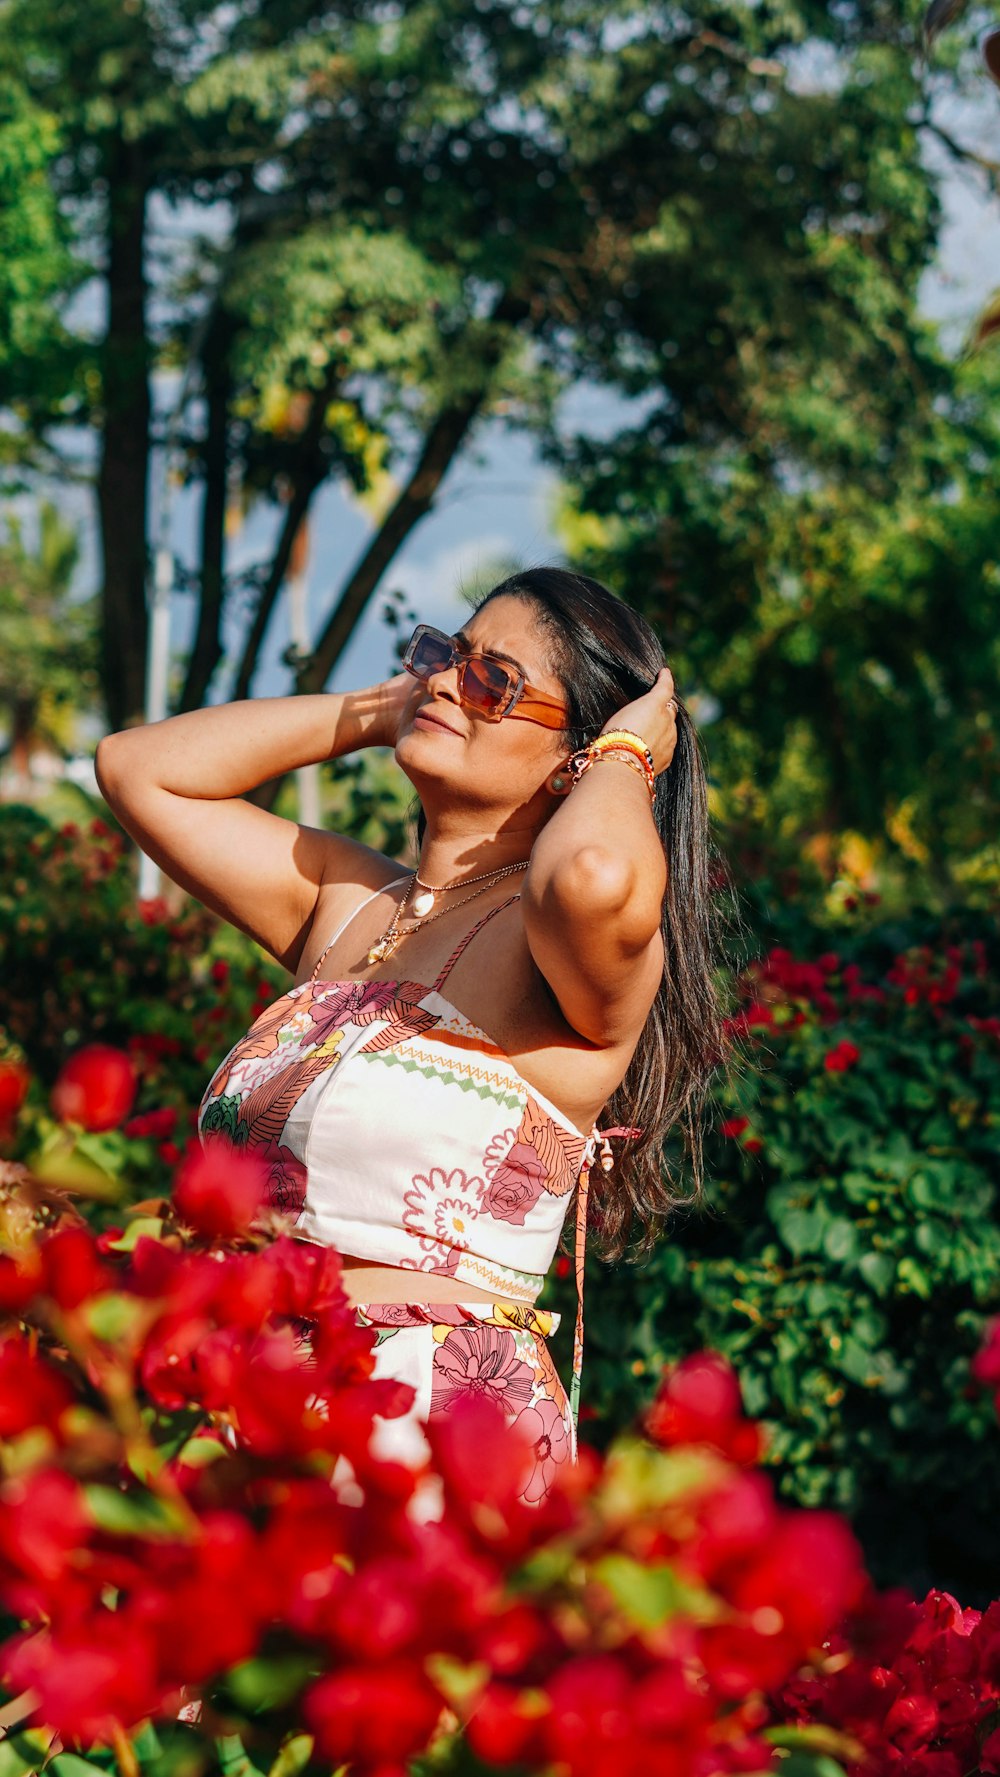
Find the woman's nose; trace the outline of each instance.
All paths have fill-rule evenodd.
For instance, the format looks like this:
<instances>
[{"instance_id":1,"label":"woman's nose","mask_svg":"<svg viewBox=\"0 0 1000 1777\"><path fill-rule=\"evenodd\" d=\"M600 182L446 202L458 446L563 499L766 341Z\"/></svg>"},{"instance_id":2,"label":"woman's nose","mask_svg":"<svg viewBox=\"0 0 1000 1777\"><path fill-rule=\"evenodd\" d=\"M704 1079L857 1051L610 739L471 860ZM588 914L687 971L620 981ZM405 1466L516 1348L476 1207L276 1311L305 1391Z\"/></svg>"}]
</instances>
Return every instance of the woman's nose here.
<instances>
[{"instance_id":1,"label":"woman's nose","mask_svg":"<svg viewBox=\"0 0 1000 1777\"><path fill-rule=\"evenodd\" d=\"M454 659L450 665L430 674L426 681L427 687L436 695L446 696L457 704L461 703L459 676L460 676L460 663Z\"/></svg>"}]
</instances>

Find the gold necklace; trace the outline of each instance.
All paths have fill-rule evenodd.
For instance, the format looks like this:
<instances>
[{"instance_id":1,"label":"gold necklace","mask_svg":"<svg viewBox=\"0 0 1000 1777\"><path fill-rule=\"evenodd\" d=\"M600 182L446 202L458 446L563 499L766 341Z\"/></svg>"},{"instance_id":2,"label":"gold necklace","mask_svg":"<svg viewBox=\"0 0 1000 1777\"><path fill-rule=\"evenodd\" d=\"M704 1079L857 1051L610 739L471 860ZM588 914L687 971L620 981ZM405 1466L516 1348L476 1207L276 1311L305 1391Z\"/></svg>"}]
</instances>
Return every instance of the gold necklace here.
<instances>
[{"instance_id":1,"label":"gold necklace","mask_svg":"<svg viewBox=\"0 0 1000 1777\"><path fill-rule=\"evenodd\" d=\"M421 919L430 913L437 895L468 887L473 884L499 878L522 866L518 864L512 864L448 885L430 885L423 882L419 875L419 870L415 872L414 879L421 892L414 897L412 913L416 917Z\"/></svg>"},{"instance_id":2,"label":"gold necklace","mask_svg":"<svg viewBox=\"0 0 1000 1777\"><path fill-rule=\"evenodd\" d=\"M483 886L474 890L472 894L463 897L461 901L421 919L415 924L402 931L398 929L399 922L418 877L415 872L400 903L397 907L389 926L380 938L369 948L368 961L372 965L386 959L406 936L463 905L485 892L488 887L517 870L525 868L529 860L524 860L518 863L510 864L476 878L465 880L482 882ZM456 889L465 884L446 885Z\"/></svg>"}]
</instances>

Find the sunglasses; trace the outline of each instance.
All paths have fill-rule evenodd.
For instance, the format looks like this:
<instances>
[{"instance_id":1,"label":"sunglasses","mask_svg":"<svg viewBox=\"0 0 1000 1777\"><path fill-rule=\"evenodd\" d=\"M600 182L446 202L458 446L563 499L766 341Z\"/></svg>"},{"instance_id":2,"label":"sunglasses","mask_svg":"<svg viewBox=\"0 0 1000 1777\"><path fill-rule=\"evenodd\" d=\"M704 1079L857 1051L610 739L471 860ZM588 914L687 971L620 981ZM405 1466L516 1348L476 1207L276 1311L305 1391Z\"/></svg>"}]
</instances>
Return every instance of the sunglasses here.
<instances>
[{"instance_id":1,"label":"sunglasses","mask_svg":"<svg viewBox=\"0 0 1000 1777\"><path fill-rule=\"evenodd\" d=\"M420 623L414 632L402 658L403 668L425 684L436 674L457 665L459 695L462 702L494 722L511 714L553 729L567 727L570 713L567 706L527 685L523 674L510 663L488 654L469 650L460 651L453 639L430 625Z\"/></svg>"}]
</instances>

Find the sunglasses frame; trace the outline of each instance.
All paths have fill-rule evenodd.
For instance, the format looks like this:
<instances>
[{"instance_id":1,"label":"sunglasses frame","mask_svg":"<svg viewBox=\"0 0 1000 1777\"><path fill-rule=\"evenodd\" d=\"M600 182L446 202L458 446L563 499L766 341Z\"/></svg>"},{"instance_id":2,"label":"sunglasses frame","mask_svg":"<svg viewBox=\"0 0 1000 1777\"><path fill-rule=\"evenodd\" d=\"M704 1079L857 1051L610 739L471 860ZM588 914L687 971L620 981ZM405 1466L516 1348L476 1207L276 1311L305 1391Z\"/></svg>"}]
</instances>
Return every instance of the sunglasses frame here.
<instances>
[{"instance_id":1,"label":"sunglasses frame","mask_svg":"<svg viewBox=\"0 0 1000 1777\"><path fill-rule=\"evenodd\" d=\"M570 712L567 706L530 686L520 671L510 663L484 650L460 650L453 639L432 625L422 623L417 625L402 656L402 667L423 684L428 682L411 664L420 640L427 634L444 644L450 651L450 661L434 671L446 671L456 664L459 668L459 695L463 702L489 721L497 722L510 715L553 729L565 729L569 722ZM509 693L496 711L491 712L463 697L465 664L477 659L485 659L502 668L508 677Z\"/></svg>"}]
</instances>

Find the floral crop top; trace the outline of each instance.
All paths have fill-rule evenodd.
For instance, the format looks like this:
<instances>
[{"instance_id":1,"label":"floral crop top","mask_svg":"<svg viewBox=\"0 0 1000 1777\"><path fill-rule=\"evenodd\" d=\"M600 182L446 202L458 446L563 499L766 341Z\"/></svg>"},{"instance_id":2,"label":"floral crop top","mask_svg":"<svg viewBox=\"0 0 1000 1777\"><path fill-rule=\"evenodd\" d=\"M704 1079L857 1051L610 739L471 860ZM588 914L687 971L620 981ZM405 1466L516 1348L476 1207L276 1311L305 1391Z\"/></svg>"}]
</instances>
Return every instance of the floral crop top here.
<instances>
[{"instance_id":1,"label":"floral crop top","mask_svg":"<svg viewBox=\"0 0 1000 1777\"><path fill-rule=\"evenodd\" d=\"M294 1234L374 1262L442 1274L531 1304L541 1290L577 1185L576 1274L578 1301L570 1408L577 1424L583 1337L583 1277L588 1177L596 1155L610 1167L609 1136L633 1132L596 1129L585 1137L560 1110L518 1073L507 1053L442 994L448 974L473 937L497 914L520 897L515 893L465 933L434 983L318 979L323 958L349 921L334 932L308 981L292 988L268 1006L217 1068L202 1099L198 1124L202 1138L217 1132L260 1152L270 1165L269 1199L275 1208L295 1214Z\"/></svg>"}]
</instances>

